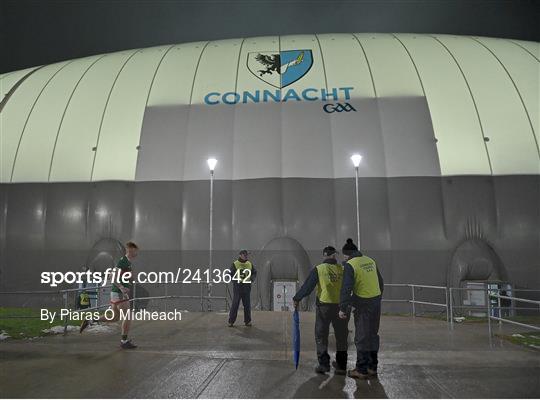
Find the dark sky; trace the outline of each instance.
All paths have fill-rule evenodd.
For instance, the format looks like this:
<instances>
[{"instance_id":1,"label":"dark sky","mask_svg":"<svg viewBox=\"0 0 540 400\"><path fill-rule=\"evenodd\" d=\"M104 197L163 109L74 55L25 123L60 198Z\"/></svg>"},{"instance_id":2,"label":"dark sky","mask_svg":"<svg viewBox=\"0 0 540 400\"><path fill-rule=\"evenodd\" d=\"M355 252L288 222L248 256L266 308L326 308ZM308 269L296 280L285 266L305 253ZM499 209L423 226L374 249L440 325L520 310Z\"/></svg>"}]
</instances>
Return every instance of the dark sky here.
<instances>
[{"instance_id":1,"label":"dark sky","mask_svg":"<svg viewBox=\"0 0 540 400\"><path fill-rule=\"evenodd\" d=\"M165 44L262 35L341 32L414 32L468 34L539 41L540 0L373 0L369 1L311 0L211 0L186 1L176 0L112 0L108 1L94 0L49 1L45 0L0 0L1 57L0 73L63 60L120 50Z\"/></svg>"}]
</instances>

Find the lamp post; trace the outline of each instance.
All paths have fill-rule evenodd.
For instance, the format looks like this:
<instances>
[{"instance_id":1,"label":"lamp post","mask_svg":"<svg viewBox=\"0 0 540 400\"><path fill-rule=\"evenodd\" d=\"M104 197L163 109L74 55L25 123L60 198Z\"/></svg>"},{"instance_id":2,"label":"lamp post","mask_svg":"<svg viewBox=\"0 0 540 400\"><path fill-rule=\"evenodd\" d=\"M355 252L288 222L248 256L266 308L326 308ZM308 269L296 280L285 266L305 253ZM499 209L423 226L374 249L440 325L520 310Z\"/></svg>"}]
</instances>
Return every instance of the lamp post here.
<instances>
[{"instance_id":1,"label":"lamp post","mask_svg":"<svg viewBox=\"0 0 540 400\"><path fill-rule=\"evenodd\" d=\"M210 272L208 275L210 278L213 261L213 198L213 189L214 171L217 163L217 159L213 158L208 158L207 162L210 172L210 207L209 214L210 212L209 229L209 264ZM211 295L212 283L209 281L207 284L207 311L212 311L211 306Z\"/></svg>"},{"instance_id":2,"label":"lamp post","mask_svg":"<svg viewBox=\"0 0 540 400\"><path fill-rule=\"evenodd\" d=\"M358 154L355 154L351 156L351 157L355 170L355 181L356 203L356 211L357 233L357 245L360 250L360 235L359 212L359 197L358 184L359 166L362 159L362 156Z\"/></svg>"}]
</instances>

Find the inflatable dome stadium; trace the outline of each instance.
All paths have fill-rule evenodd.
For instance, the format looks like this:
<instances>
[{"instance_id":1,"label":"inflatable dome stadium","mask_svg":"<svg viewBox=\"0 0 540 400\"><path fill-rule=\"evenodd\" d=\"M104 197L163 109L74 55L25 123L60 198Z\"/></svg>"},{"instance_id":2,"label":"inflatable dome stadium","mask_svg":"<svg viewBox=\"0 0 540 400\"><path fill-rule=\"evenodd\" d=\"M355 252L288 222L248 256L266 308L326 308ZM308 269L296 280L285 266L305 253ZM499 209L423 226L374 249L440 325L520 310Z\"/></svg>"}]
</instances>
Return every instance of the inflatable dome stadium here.
<instances>
[{"instance_id":1,"label":"inflatable dome stadium","mask_svg":"<svg viewBox=\"0 0 540 400\"><path fill-rule=\"evenodd\" d=\"M0 246L2 250L0 290L44 289L39 283L39 272L76 270L93 262L93 256L132 239L142 248L134 267L149 271L171 271L180 266L208 265L210 180L207 158L217 158L213 196L213 265L227 268L241 247L250 249L259 273L256 285L258 308L273 309L275 281L302 282L326 245L340 247L350 237L357 241L355 171L350 158L355 152L363 156L358 171L360 249L376 259L387 283L416 283L457 287L469 281L508 282L517 287L540 287L539 213L540 187L539 119L540 43L471 36L363 33L263 37L168 45L87 57L1 74ZM198 285L178 285L169 290L188 295L200 293ZM219 284L213 289L216 297L226 292Z\"/></svg>"}]
</instances>

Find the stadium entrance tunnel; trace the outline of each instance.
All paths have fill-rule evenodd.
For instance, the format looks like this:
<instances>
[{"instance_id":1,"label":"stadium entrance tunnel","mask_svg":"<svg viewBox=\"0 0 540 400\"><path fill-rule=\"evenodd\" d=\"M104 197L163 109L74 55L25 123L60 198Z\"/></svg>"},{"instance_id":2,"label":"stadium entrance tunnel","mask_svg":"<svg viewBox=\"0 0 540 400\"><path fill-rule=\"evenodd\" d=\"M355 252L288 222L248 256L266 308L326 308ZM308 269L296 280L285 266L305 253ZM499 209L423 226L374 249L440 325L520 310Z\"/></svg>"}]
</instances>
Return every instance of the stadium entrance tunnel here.
<instances>
[{"instance_id":1,"label":"stadium entrance tunnel","mask_svg":"<svg viewBox=\"0 0 540 400\"><path fill-rule=\"evenodd\" d=\"M274 310L274 282L278 281L295 282L298 289L298 283L302 283L308 276L311 266L308 254L301 244L296 240L289 237L279 237L273 239L264 246L261 252L254 257L254 261L257 268L258 274L256 280L256 296L261 310ZM313 294L308 299L304 300L301 309L305 311L309 310Z\"/></svg>"},{"instance_id":2,"label":"stadium entrance tunnel","mask_svg":"<svg viewBox=\"0 0 540 400\"><path fill-rule=\"evenodd\" d=\"M458 246L453 254L451 263L448 270L447 283L448 287L460 288L471 287L471 283L507 282L508 277L501 259L490 244L480 238L474 238L472 239L467 239ZM465 305L465 300L471 297L467 291L456 291L453 295L454 304ZM483 298L485 293L472 293L477 297Z\"/></svg>"}]
</instances>

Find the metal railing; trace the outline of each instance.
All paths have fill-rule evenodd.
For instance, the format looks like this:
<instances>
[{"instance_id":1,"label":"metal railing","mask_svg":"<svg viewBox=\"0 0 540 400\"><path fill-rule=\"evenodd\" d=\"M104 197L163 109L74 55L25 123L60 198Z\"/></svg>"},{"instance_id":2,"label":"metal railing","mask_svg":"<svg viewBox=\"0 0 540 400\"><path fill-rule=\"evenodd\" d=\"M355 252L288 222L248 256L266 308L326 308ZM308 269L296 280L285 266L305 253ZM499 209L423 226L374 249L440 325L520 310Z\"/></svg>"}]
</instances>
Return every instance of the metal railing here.
<instances>
[{"instance_id":1,"label":"metal railing","mask_svg":"<svg viewBox=\"0 0 540 400\"><path fill-rule=\"evenodd\" d=\"M488 324L488 331L491 338L492 332L491 323L493 320L498 321L499 325L503 323L507 323L535 330L540 330L540 327L524 323L501 317L501 310L536 310L540 311L540 301L533 300L520 297L500 295L500 292L506 290L502 288L490 288L486 286L482 288L455 288L443 286L408 284L385 284L384 287L395 287L410 288L410 297L405 299L382 299L383 302L394 302L409 303L411 307L410 313L412 317L417 316L416 305L420 304L444 308L446 312L446 319L451 329L454 329L454 318L456 309L482 310L486 312L486 320ZM453 294L460 291L476 291L483 292L485 297L485 305L458 305L454 303ZM422 288L440 290L444 290L445 302L441 303L417 300L417 288ZM539 307L531 307L501 306L501 299L504 299L519 303L519 302L537 305ZM513 292L519 292L538 293L540 290L536 289L515 289L514 287ZM497 306L493 307L489 298L497 298ZM498 310L497 317L493 312L494 308ZM499 292L494 295L494 291Z\"/></svg>"},{"instance_id":2,"label":"metal railing","mask_svg":"<svg viewBox=\"0 0 540 400\"><path fill-rule=\"evenodd\" d=\"M459 291L476 291L483 292L487 294L488 290L487 287L479 288L454 288L450 287L449 290L449 318L450 326L453 330L454 326L454 310L457 308L462 309L466 309L487 310L487 306L488 305L484 306L458 305L454 304L453 297L454 292Z\"/></svg>"},{"instance_id":3,"label":"metal railing","mask_svg":"<svg viewBox=\"0 0 540 400\"><path fill-rule=\"evenodd\" d=\"M406 298L383 298L382 302L393 303L410 303L410 313L413 318L417 316L417 305L422 305L443 308L446 313L446 318L450 328L454 328L455 313L456 309L480 310L485 311L489 334L492 334L491 321L497 321L499 325L506 323L540 331L540 327L501 317L501 310L509 309L514 310L540 310L540 301L518 297L501 295L502 288L491 288L487 286L476 288L455 288L443 286L412 284L396 284L383 284L389 288L410 288L410 295ZM55 291L12 291L0 292L0 295L57 295L61 296L64 308L69 310L69 294L84 291L97 291L97 306L80 310L87 311L98 310L109 307L109 302L100 305L100 291L113 285L100 287L62 289ZM135 309L138 302L153 300L185 299L200 300L202 305L205 300L211 300L224 301L226 310L230 307L228 296L172 295L167 294L167 284L163 283L158 286L165 285L165 295L136 297L137 285L133 285L133 298L128 300ZM485 305L454 304L454 294L462 291L475 291L484 293ZM439 290L444 292L444 302L427 301L418 299L418 289ZM535 307L510 307L501 305L501 299L519 303L535 304ZM538 289L518 289L513 288L512 292L540 292ZM8 316L7 318L40 318L35 316ZM497 306L492 306L490 298L497 298ZM67 317L64 322L64 331L67 332ZM492 315L494 310L498 310L497 315Z\"/></svg>"},{"instance_id":4,"label":"metal railing","mask_svg":"<svg viewBox=\"0 0 540 400\"><path fill-rule=\"evenodd\" d=\"M538 301L512 296L501 296L500 292L508 289L501 288L489 288L487 286L480 288L449 288L449 301L450 323L451 328L454 329L455 313L455 309L484 311L486 316L486 322L491 315L493 310L497 310L499 317L492 316L492 319L500 318L502 310L529 310L540 311L539 307L502 306L500 300L503 299L509 300L515 302L522 302L535 304L539 304ZM462 304L460 305L454 304L454 293L461 291L470 292L475 291L484 293L484 305L474 305ZM512 291L517 292L540 293L540 289L519 289L513 288ZM491 306L490 297L497 297L497 306L495 307ZM498 295L489 292L499 292ZM502 320L498 324L502 324ZM520 323L514 323L517 325Z\"/></svg>"},{"instance_id":5,"label":"metal railing","mask_svg":"<svg viewBox=\"0 0 540 400\"><path fill-rule=\"evenodd\" d=\"M201 312L208 311L213 311L211 308L211 301L213 300L224 301L226 310L228 310L230 306L229 302L230 298L228 295L228 284L224 283L213 283L212 286L225 285L225 296L215 296L210 293L205 295L202 289L199 295L169 295L169 286L175 284L169 283L151 283L142 285L140 286L147 288L152 285L156 285L164 288L164 295L160 296L141 297L137 297L136 292L138 285L134 284L133 295L136 301L140 300L165 299L180 299L199 300ZM204 289L204 287L207 283L202 282L198 284ZM208 308L205 311L205 302Z\"/></svg>"},{"instance_id":6,"label":"metal railing","mask_svg":"<svg viewBox=\"0 0 540 400\"><path fill-rule=\"evenodd\" d=\"M406 287L410 288L410 298L406 299L382 299L383 302L400 302L409 303L411 306L411 313L412 317L416 317L416 305L418 304L444 308L446 312L446 320L449 321L449 315L448 288L444 286L425 285L415 284L384 284L384 287ZM441 303L418 300L416 298L416 289L418 288L432 289L439 290L443 290L444 294L445 302Z\"/></svg>"},{"instance_id":7,"label":"metal railing","mask_svg":"<svg viewBox=\"0 0 540 400\"><path fill-rule=\"evenodd\" d=\"M492 307L488 297L488 328L489 336L492 337L492 333L491 320L495 320L499 322L499 326L503 323L507 323L531 329L540 331L540 327L519 322L504 318L493 316L491 312L493 308L501 309L500 300L503 299L514 301L527 303L534 304L538 305L538 309L540 312L540 301L538 301L510 296L504 296L499 294L489 294L489 296L497 298L498 302L498 307Z\"/></svg>"},{"instance_id":8,"label":"metal railing","mask_svg":"<svg viewBox=\"0 0 540 400\"><path fill-rule=\"evenodd\" d=\"M495 308L500 310L509 307L502 307L500 301L502 299L533 304L539 307L527 307L526 309L536 309L540 310L540 301L489 293L495 290L500 291L505 289L479 288L449 288L445 286L410 284L385 284L384 287L406 287L410 288L410 299L382 299L383 302L398 302L409 303L411 306L411 315L413 318L417 316L416 307L417 304L444 308L446 313L446 319L451 329L454 327L454 308L481 309L487 311L488 332L491 338L492 334L491 321L495 320L502 324L503 322L535 330L540 330L540 327L535 326L492 315L492 310ZM481 306L457 305L453 304L453 297L452 295L454 291L481 291L485 293L486 299L486 306ZM419 300L416 297L418 288L438 290L444 291L445 302L441 303ZM136 301L151 300L180 299L193 299L200 300L201 296L191 295L170 295L158 296L136 297L136 285L134 285L134 297L128 300L135 309ZM229 300L227 296L202 296L205 300L220 300L224 301L227 309L229 308ZM85 309L81 311L88 311L101 309L110 306L107 304L95 307ZM498 307L492 307L490 297L494 297L498 299ZM60 291L66 294L69 292L78 292L86 289L67 289ZM534 292L540 292L540 290L530 289L515 289L515 291ZM64 333L67 333L67 318L64 322ZM67 299L65 304L67 309Z\"/></svg>"}]
</instances>

